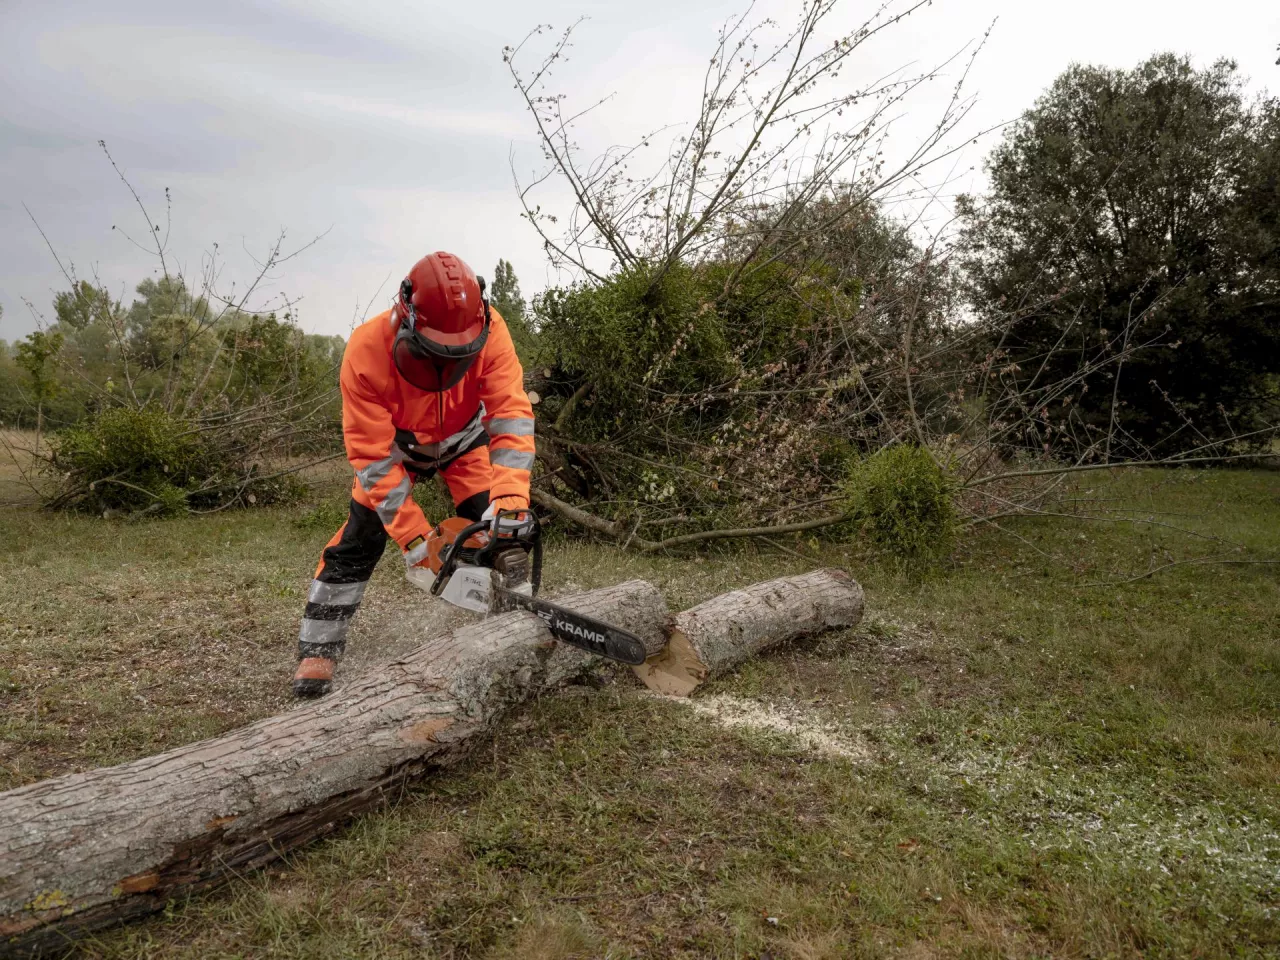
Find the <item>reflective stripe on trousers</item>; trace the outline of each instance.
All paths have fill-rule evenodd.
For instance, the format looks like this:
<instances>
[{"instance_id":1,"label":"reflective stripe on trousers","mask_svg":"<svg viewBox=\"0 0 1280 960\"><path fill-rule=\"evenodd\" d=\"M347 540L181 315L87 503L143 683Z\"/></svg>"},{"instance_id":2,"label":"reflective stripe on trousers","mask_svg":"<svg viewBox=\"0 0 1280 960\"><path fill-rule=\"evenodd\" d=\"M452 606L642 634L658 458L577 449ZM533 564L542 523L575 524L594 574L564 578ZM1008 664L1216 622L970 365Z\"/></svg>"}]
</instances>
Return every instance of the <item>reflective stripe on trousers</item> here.
<instances>
[{"instance_id":1,"label":"reflective stripe on trousers","mask_svg":"<svg viewBox=\"0 0 1280 960\"><path fill-rule=\"evenodd\" d=\"M359 608L367 582L345 583L330 583L315 579L311 584L298 637L300 657L321 656L336 659L342 654L351 619Z\"/></svg>"}]
</instances>

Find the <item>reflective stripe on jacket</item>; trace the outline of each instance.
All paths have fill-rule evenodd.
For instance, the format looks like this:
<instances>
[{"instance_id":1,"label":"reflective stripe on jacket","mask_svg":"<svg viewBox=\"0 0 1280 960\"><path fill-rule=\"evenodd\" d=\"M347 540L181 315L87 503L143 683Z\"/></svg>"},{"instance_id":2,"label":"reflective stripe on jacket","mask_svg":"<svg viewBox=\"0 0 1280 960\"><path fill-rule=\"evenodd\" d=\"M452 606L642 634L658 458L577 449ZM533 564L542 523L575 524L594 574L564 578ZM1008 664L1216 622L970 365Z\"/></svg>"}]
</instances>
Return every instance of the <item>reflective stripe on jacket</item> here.
<instances>
[{"instance_id":1,"label":"reflective stripe on jacket","mask_svg":"<svg viewBox=\"0 0 1280 960\"><path fill-rule=\"evenodd\" d=\"M436 468L487 439L492 470L491 498L515 495L527 498L535 451L533 411L523 387L523 372L504 321L496 310L491 310L491 331L482 352L459 384L441 393L422 391L405 382L396 371L390 354L396 328L390 310L373 318L354 330L343 357L340 380L343 403L343 428L347 455L356 473L359 498L378 513L390 536L402 546L431 530L427 520L411 496L410 470Z\"/></svg>"}]
</instances>

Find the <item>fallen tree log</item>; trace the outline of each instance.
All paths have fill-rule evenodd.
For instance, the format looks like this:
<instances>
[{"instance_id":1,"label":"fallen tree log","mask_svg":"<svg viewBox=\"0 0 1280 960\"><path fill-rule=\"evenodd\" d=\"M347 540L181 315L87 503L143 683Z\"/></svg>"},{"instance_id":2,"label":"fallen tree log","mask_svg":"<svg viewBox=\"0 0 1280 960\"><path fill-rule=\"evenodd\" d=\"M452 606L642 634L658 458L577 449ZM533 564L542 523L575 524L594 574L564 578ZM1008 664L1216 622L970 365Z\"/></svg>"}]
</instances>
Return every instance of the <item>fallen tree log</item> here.
<instances>
[{"instance_id":1,"label":"fallen tree log","mask_svg":"<svg viewBox=\"0 0 1280 960\"><path fill-rule=\"evenodd\" d=\"M213 739L115 767L55 778L0 794L0 957L40 955L64 950L78 935L160 909L175 895L211 888L237 874L264 866L386 799L405 780L456 761L512 706L600 666L602 660L553 641L539 617L510 612L428 641L403 658L353 679L325 699ZM565 605L632 630L644 641L651 658L636 671L652 689L685 695L699 683L778 642L859 621L863 591L841 570L822 570L735 590L670 618L655 587L639 580L562 599Z\"/></svg>"},{"instance_id":2,"label":"fallen tree log","mask_svg":"<svg viewBox=\"0 0 1280 960\"><path fill-rule=\"evenodd\" d=\"M375 807L404 780L458 759L507 709L598 665L600 659L554 642L538 616L510 612L430 640L402 659L351 680L329 697L216 738L115 767L55 778L0 794L0 956L32 956L64 950L77 935L162 908L175 893L210 888L238 872L258 868L325 833L354 814ZM668 609L657 589L644 581L633 581L563 599L573 608L627 628L640 636L651 654L662 648Z\"/></svg>"},{"instance_id":3,"label":"fallen tree log","mask_svg":"<svg viewBox=\"0 0 1280 960\"><path fill-rule=\"evenodd\" d=\"M718 596L674 616L665 650L633 669L650 690L668 695L687 696L706 679L730 670L739 663L773 645L829 629L856 625L861 620L865 599L860 585L841 569L821 569L805 574L764 582Z\"/></svg>"}]
</instances>

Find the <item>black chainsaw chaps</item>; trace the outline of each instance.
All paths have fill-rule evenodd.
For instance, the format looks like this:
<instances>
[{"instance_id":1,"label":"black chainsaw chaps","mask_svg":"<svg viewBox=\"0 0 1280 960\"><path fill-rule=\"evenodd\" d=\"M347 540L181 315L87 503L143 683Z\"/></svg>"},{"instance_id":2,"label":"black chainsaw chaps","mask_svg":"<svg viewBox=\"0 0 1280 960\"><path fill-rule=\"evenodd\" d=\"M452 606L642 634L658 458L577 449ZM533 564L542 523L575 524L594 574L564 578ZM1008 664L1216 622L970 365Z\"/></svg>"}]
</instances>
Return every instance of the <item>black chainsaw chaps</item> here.
<instances>
[{"instance_id":1,"label":"black chainsaw chaps","mask_svg":"<svg viewBox=\"0 0 1280 960\"><path fill-rule=\"evenodd\" d=\"M350 512L339 542L326 548L322 556L323 566L316 579L328 583L355 583L369 580L384 551L388 537L384 526L376 511L352 499L350 503Z\"/></svg>"}]
</instances>

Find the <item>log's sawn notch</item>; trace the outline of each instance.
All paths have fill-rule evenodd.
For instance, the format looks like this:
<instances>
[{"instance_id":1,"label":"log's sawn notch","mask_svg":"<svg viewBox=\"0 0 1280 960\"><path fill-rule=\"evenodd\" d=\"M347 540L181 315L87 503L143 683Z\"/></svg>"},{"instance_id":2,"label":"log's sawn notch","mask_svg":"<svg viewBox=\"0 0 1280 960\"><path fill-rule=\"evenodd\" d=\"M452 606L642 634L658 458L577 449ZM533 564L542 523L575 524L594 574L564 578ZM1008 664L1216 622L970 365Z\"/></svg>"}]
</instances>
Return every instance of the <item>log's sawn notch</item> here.
<instances>
[{"instance_id":1,"label":"log's sawn notch","mask_svg":"<svg viewBox=\"0 0 1280 960\"><path fill-rule=\"evenodd\" d=\"M718 596L674 616L668 628L668 643L661 651L633 669L644 684L657 693L674 696L688 696L709 678L729 672L743 661L774 645L831 629L854 626L863 618L864 596L861 586L842 570L828 568L756 584Z\"/></svg>"}]
</instances>

